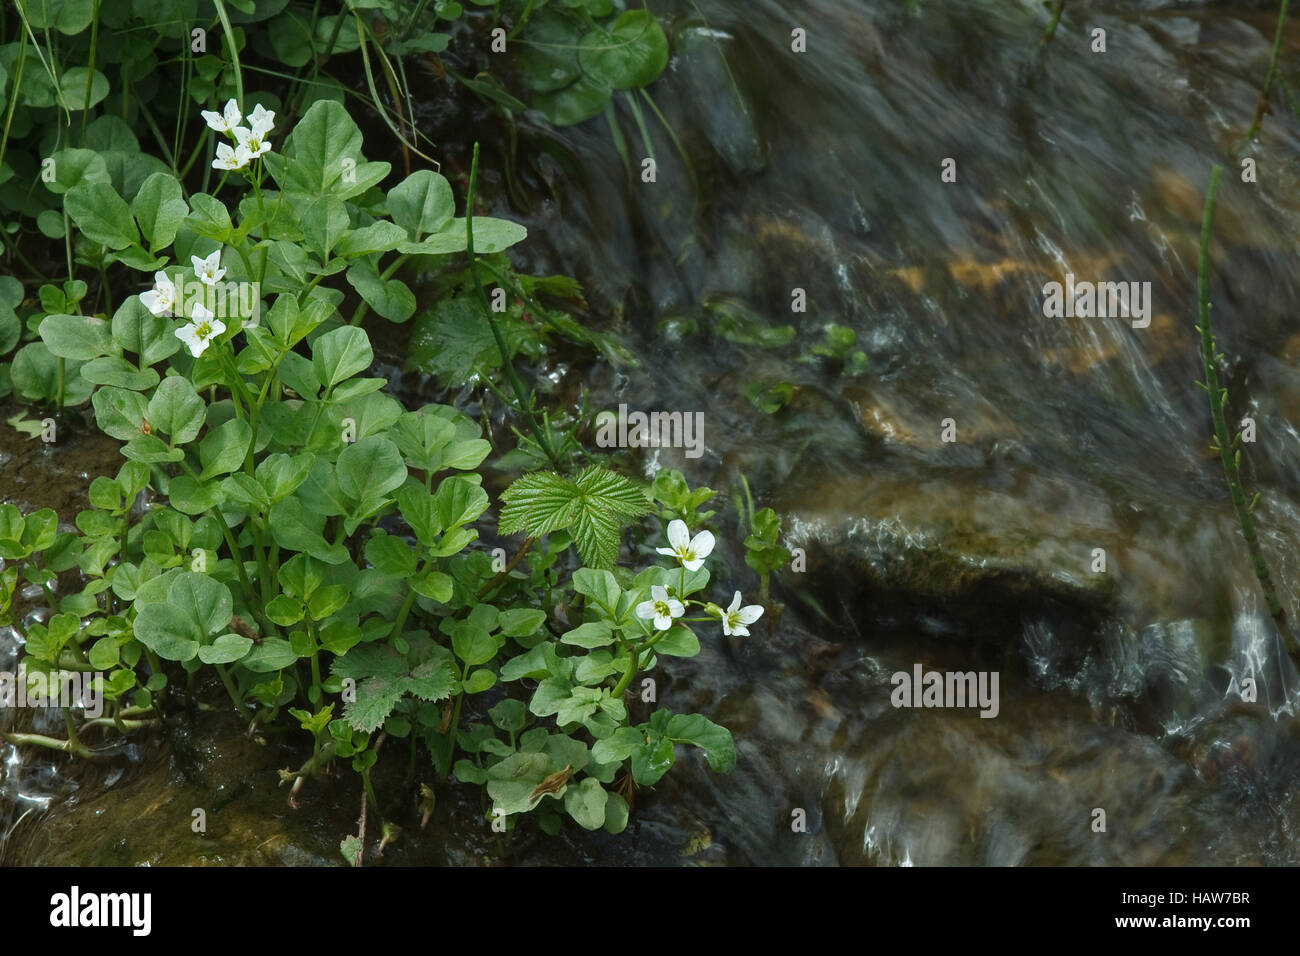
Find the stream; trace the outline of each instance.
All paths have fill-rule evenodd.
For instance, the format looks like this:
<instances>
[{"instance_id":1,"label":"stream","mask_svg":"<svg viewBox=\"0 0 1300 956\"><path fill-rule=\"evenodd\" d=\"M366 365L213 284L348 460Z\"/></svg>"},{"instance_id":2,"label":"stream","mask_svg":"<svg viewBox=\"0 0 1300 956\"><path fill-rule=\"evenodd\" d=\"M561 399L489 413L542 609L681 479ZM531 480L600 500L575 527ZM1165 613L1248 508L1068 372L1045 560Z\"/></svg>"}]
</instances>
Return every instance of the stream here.
<instances>
[{"instance_id":1,"label":"stream","mask_svg":"<svg viewBox=\"0 0 1300 956\"><path fill-rule=\"evenodd\" d=\"M519 219L531 233L514 258L521 271L574 275L584 286L592 325L619 338L636 364L586 356L531 370L567 403L586 388L590 407L704 412L704 456L653 448L639 460L719 490L714 581L757 593L729 500L744 475L759 507L772 506L807 566L776 575L774 611L739 641L701 630L701 655L659 665L659 703L706 715L733 731L740 761L732 775L717 775L694 753L639 801L622 837L567 831L517 848L515 862L732 865L1272 865L1300 863L1300 676L1280 645L1250 565L1214 453L1195 328L1196 260L1203 197L1212 164L1226 164L1211 250L1213 311L1232 426L1250 416L1258 436L1242 453L1261 538L1289 618L1300 621L1300 226L1300 120L1278 99L1250 149L1258 181L1244 183L1237 154L1268 67L1276 4L1068 3L1055 39L1041 47L1047 5L996 0L701 0L651 5L669 32L675 56L650 94L667 124L645 111L656 180L641 179L646 145L624 100L618 114L633 163L626 165L604 119L553 129L534 114L519 119L510 176L488 177L495 215ZM354 827L359 795L329 781L308 786L301 810L289 810L274 770L302 762L297 742L246 738L235 720L206 715L162 741L132 741L114 763L89 768L7 749L0 765L0 863L338 863L337 840ZM0 500L77 511L51 500L50 483L74 489L116 466L112 445L38 450L8 429L0 443ZM498 859L468 788L444 787L427 830L414 818L385 863L478 863ZM508 126L449 79L428 80L418 118L456 170L479 138L488 170L505 166ZM893 707L891 676L921 670L998 673L999 709ZM1047 317L1044 284L1081 281L1141 283L1146 317ZM402 335L379 349L380 365L407 406L456 398L405 366ZM869 368L813 353L831 324L852 329ZM769 414L745 395L751 383L788 387L788 403ZM192 807L215 807L206 836L189 830ZM17 642L0 633L0 670L16 660ZM1283 55L1300 51L1300 24L1283 35ZM791 50L794 29L806 31L806 53Z\"/></svg>"}]
</instances>

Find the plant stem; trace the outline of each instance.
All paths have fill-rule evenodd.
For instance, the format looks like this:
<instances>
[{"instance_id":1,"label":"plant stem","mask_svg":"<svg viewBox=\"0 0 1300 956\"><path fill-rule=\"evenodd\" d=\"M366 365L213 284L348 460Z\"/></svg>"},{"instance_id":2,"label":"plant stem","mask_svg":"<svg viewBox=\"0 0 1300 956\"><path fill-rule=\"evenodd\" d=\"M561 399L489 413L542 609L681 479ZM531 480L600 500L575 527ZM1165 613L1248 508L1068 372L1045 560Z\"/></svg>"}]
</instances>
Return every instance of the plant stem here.
<instances>
[{"instance_id":1,"label":"plant stem","mask_svg":"<svg viewBox=\"0 0 1300 956\"><path fill-rule=\"evenodd\" d=\"M535 439L557 472L564 471L561 463L533 414L531 408L507 350L505 342L483 289L477 269L473 235L473 219L478 167L479 144L475 142L473 153L466 211L467 245L470 272L482 308L490 326L500 354L504 371L515 393L519 412L525 416Z\"/></svg>"},{"instance_id":2,"label":"plant stem","mask_svg":"<svg viewBox=\"0 0 1300 956\"><path fill-rule=\"evenodd\" d=\"M1208 289L1209 247L1211 228L1223 166L1215 165L1212 170L1204 208L1201 230L1197 284L1202 357L1205 376L1204 386L1209 396L1214 432L1214 445L1219 454L1225 478L1252 564L1270 612L1292 655L1297 656L1300 651L1272 582L1270 571L1259 542L1240 477L1240 449L1233 450L1241 435L1230 437L1225 414L1227 390L1220 386L1216 367L1219 356L1210 318L1210 305Z\"/></svg>"},{"instance_id":3,"label":"plant stem","mask_svg":"<svg viewBox=\"0 0 1300 956\"><path fill-rule=\"evenodd\" d=\"M1252 123L1244 138L1248 141L1256 135L1261 125L1264 113L1267 108L1270 89L1277 74L1277 67L1284 26L1288 10L1289 0L1282 0L1280 7L1274 42L1265 83L1260 95Z\"/></svg>"}]
</instances>

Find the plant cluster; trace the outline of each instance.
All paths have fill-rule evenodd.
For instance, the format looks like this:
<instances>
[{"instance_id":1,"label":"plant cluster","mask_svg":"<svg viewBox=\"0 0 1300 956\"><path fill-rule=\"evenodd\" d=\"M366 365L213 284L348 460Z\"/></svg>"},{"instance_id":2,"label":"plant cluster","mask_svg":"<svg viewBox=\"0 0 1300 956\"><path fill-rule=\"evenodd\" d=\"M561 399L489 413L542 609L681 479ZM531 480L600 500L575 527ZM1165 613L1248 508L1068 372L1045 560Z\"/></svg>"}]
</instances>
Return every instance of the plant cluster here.
<instances>
[{"instance_id":1,"label":"plant cluster","mask_svg":"<svg viewBox=\"0 0 1300 956\"><path fill-rule=\"evenodd\" d=\"M730 732L699 714L678 714L627 693L665 658L694 656L701 649L693 624L716 626L716 636L744 636L763 612L735 591L726 609L708 599L713 538L699 509L714 494L665 471L649 489L599 462L570 469L524 393L478 270L523 286L497 254L527 236L515 222L472 215L477 165L472 170L465 216L457 216L451 184L423 169L382 190L391 166L364 157L361 133L341 104L316 102L280 143L274 111L233 101L204 115L210 130L231 138L208 156L224 177L213 192L192 191L169 170L155 170L125 193L98 152L58 166L68 243L79 264L130 276L139 292L91 311L84 281L41 287L39 308L14 321L37 337L19 347L11 367L14 390L38 405L90 405L99 429L123 443L118 473L94 479L74 531L59 532L55 512L0 507L0 623L22 631L30 670L104 673L107 715L79 724L68 710L65 739L9 731L7 740L95 757L88 734L137 732L157 723L181 687L210 672L238 711L259 727L289 718L310 737L313 753L300 769L281 773L295 800L305 781L344 760L361 776L364 805L383 815L369 775L385 739L404 739L436 771L485 788L485 817L511 830L525 813L553 833L566 815L586 829L623 830L636 788L654 785L673 765L679 744L699 747L713 770L730 771L737 759ZM477 544L492 505L482 474L492 447L477 423L449 405L405 409L370 372L375 354L362 322L370 312L401 322L417 311L414 293L395 273L403 265L445 273L464 255L459 309L473 292L537 454L554 467L521 476L500 497L498 534L524 536L508 566ZM637 570L617 566L628 528L646 530L650 515L667 531L660 562ZM30 587L49 605L48 621L24 625L17 597ZM771 555L770 521L752 518L750 554ZM359 862L362 842L345 840L344 856ZM219 198L228 181L238 198Z\"/></svg>"}]
</instances>

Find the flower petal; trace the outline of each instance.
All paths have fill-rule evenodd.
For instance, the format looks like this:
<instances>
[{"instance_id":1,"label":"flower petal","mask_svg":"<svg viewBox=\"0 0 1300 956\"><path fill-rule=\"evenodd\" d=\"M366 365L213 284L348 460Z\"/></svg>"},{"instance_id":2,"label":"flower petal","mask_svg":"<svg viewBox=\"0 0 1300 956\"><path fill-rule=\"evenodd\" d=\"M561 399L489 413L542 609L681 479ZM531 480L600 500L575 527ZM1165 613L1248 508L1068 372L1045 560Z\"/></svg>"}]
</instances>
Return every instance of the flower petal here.
<instances>
[{"instance_id":1,"label":"flower petal","mask_svg":"<svg viewBox=\"0 0 1300 956\"><path fill-rule=\"evenodd\" d=\"M715 539L713 534L707 530L703 530L696 535L689 545L690 549L698 559L706 557L711 553L715 546Z\"/></svg>"},{"instance_id":2,"label":"flower petal","mask_svg":"<svg viewBox=\"0 0 1300 956\"><path fill-rule=\"evenodd\" d=\"M695 560L685 561L685 559L682 563L685 569L692 572L699 570L703 566L704 562L703 559L697 558Z\"/></svg>"},{"instance_id":3,"label":"flower petal","mask_svg":"<svg viewBox=\"0 0 1300 956\"><path fill-rule=\"evenodd\" d=\"M635 610L637 617L644 619L648 619L656 617L655 602L651 601L646 601L638 604Z\"/></svg>"},{"instance_id":4,"label":"flower petal","mask_svg":"<svg viewBox=\"0 0 1300 956\"><path fill-rule=\"evenodd\" d=\"M654 622L656 629L661 630L668 630L672 625L672 618L666 615L656 615Z\"/></svg>"},{"instance_id":5,"label":"flower petal","mask_svg":"<svg viewBox=\"0 0 1300 956\"><path fill-rule=\"evenodd\" d=\"M764 610L763 606L754 605L741 608L736 614L736 618L743 624L752 624L762 617Z\"/></svg>"},{"instance_id":6,"label":"flower petal","mask_svg":"<svg viewBox=\"0 0 1300 956\"><path fill-rule=\"evenodd\" d=\"M667 530L667 537L675 553L679 552L689 544L689 532L685 522L679 519L675 519L669 523Z\"/></svg>"}]
</instances>

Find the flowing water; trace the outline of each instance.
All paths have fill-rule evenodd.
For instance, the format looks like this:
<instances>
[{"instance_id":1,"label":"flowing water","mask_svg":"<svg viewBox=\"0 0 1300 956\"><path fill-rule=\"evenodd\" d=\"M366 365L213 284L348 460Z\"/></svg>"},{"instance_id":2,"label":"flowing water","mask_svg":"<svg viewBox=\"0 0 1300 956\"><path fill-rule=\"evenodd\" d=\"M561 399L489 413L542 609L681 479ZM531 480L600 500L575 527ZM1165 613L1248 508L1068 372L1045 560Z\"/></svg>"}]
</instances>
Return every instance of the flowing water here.
<instances>
[{"instance_id":1,"label":"flowing water","mask_svg":"<svg viewBox=\"0 0 1300 956\"><path fill-rule=\"evenodd\" d=\"M1300 861L1296 820L1300 758L1294 718L1300 678L1279 645L1250 568L1214 456L1193 323L1200 208L1212 164L1227 164L1211 250L1213 311L1233 423L1252 417L1258 438L1243 455L1265 549L1291 619L1300 619L1300 329L1294 317L1300 300L1300 123L1277 95L1258 142L1239 152L1267 67L1275 20L1272 4L1070 3L1054 41L1039 45L1048 15L1041 3L817 0L701 0L667 9L675 59L651 93L668 126L641 100L649 144L620 100L626 163L604 119L558 130L521 120L514 161L493 210L530 226L520 268L574 275L585 285L592 324L618 335L639 362L566 361L544 369L561 397L587 386L593 406L704 412L706 452L699 460L658 448L646 460L730 493L745 474L758 502L784 514L786 545L803 549L807 570L782 572L773 592L784 605L739 642L706 635L701 657L659 670L661 704L702 711L733 730L741 759L734 774L717 777L692 756L643 799L624 839L570 837L528 847L522 859L640 862L874 864L1280 864ZM891 674L924 670L998 672L999 712L891 707ZM1044 284L1075 280L1149 283L1149 320L1046 317ZM509 154L505 126L481 111L470 133L453 120L471 106L449 82L429 85L421 115L455 171L470 135L483 141L488 164ZM473 809L451 799L438 816L437 850L398 844L395 860L479 858ZM851 328L871 365L865 374L811 352L831 323ZM757 590L725 508L715 580ZM320 798L316 852L327 858L351 811L336 797ZM789 406L768 415L745 398L750 383L790 385ZM41 781L12 759L5 774L10 795ZM437 398L423 381L393 373L411 403ZM789 345L754 344L786 324L796 329ZM27 840L26 859L48 858L55 840ZM1284 34L1283 57L1300 52L1300 25ZM274 792L275 776L262 767L251 789ZM655 182L642 182L640 159L654 151ZM1254 159L1258 182L1242 182L1240 157ZM793 29L806 30L807 52L791 51ZM57 807L32 826L62 827ZM1105 30L1106 52L1092 52L1094 27ZM109 809L102 779L85 789ZM1258 701L1242 702L1245 680L1256 682Z\"/></svg>"}]
</instances>

